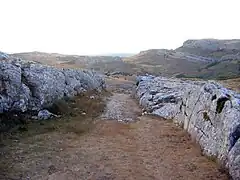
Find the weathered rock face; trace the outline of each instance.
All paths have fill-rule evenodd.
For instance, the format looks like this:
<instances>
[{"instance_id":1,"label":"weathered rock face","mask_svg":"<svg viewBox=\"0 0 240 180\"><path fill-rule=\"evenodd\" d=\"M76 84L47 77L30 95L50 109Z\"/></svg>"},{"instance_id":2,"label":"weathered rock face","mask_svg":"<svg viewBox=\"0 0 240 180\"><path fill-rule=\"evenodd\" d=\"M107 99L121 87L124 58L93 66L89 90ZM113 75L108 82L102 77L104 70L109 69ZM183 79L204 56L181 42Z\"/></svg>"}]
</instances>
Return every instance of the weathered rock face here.
<instances>
[{"instance_id":1,"label":"weathered rock face","mask_svg":"<svg viewBox=\"0 0 240 180\"><path fill-rule=\"evenodd\" d=\"M176 79L170 79L159 77L138 77L137 84L136 96L139 100L140 105L144 107L147 112L161 116L167 119L172 119L190 133L193 139L197 141L200 144L204 154L214 157L223 165L228 168L231 176L235 179L240 179L240 95L230 90L228 90L215 82L191 81Z\"/></svg>"},{"instance_id":2,"label":"weathered rock face","mask_svg":"<svg viewBox=\"0 0 240 180\"><path fill-rule=\"evenodd\" d=\"M5 59L0 61L0 113L9 112L18 112L35 111L39 111L51 105L55 100L60 99L64 97L70 97L89 90L97 90L99 91L105 87L105 83L103 79L97 74L93 72L89 71L76 70L72 69L58 69L53 67L47 66L32 62L26 62L19 59L9 58L5 55L1 55L1 57L6 57Z\"/></svg>"}]
</instances>

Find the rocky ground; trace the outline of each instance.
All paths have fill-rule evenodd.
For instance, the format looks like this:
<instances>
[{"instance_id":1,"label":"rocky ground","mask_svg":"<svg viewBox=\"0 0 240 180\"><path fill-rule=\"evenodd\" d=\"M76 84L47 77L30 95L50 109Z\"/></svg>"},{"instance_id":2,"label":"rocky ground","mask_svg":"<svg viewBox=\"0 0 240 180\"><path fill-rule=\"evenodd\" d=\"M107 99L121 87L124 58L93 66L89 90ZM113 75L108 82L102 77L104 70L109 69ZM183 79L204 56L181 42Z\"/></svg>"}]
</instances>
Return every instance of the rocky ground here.
<instances>
[{"instance_id":1,"label":"rocky ground","mask_svg":"<svg viewBox=\"0 0 240 180\"><path fill-rule=\"evenodd\" d=\"M1 148L0 165L0 179L28 179L35 180L39 179L48 180L63 180L67 179L71 180L88 179L97 180L130 179L147 180L151 179L155 180L178 179L186 180L187 179L213 179L229 179L223 171L216 163L202 155L199 148L182 129L171 122L157 117L141 115L142 111L131 96L131 92L134 82L129 80L131 78L111 78L107 80L108 90L111 91L111 95L107 94L105 99L106 105L105 111L101 114L102 106L94 105L99 103L100 98L89 96L90 102L92 109L85 110L85 114L70 116L66 119L67 123L63 126L57 126L54 122L49 131L45 131L40 133L33 133L34 131L23 132L23 135L17 138L14 135L7 138L2 138ZM80 120L84 122L89 122L89 120L94 120L88 131L78 131L83 127L84 123L79 124ZM97 112L101 116L89 118L91 111ZM68 131L60 129L69 126ZM83 109L82 105L76 108Z\"/></svg>"}]
</instances>

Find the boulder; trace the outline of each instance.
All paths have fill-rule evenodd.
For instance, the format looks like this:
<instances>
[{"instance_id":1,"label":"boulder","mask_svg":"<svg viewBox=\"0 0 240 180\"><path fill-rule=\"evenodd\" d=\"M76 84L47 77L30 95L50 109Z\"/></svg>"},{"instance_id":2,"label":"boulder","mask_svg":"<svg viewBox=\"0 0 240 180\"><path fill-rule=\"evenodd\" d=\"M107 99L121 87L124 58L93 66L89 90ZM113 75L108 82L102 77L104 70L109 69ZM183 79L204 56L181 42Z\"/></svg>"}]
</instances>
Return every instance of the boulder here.
<instances>
[{"instance_id":1,"label":"boulder","mask_svg":"<svg viewBox=\"0 0 240 180\"><path fill-rule=\"evenodd\" d=\"M240 159L239 143L240 137L240 95L233 91L226 89L222 85L212 81L194 81L177 79L171 78L155 77L149 76L151 77L137 77L137 86L135 95L139 100L140 105L144 107L149 113L163 117L167 119L171 119L176 123L182 126L200 145L204 154L215 158L225 167L229 169L229 172L233 179L240 179Z\"/></svg>"}]
</instances>

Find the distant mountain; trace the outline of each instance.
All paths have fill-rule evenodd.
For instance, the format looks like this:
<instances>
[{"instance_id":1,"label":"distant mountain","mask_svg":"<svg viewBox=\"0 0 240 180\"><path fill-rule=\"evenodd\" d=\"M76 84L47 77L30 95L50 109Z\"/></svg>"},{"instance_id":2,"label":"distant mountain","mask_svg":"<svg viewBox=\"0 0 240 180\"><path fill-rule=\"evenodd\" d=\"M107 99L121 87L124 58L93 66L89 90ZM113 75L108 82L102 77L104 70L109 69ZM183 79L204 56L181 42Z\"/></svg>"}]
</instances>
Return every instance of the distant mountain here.
<instances>
[{"instance_id":1,"label":"distant mountain","mask_svg":"<svg viewBox=\"0 0 240 180\"><path fill-rule=\"evenodd\" d=\"M125 58L124 57L124 61L133 64L135 64L143 68L147 71L154 74L181 77L195 77L199 78L210 79L214 78L219 79L231 78L240 76L240 40L227 40L205 39L199 40L188 40L184 42L182 46L174 50L160 49L154 49L140 52L140 53L131 57Z\"/></svg>"}]
</instances>

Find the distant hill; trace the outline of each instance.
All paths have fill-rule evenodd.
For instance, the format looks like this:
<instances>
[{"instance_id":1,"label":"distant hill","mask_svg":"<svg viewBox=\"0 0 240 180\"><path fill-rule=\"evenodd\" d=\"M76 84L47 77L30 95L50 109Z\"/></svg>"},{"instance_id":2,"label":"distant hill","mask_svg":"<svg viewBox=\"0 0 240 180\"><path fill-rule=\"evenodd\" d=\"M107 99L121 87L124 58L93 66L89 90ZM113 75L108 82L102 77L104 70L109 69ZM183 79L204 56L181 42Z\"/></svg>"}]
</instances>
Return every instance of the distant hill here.
<instances>
[{"instance_id":1,"label":"distant hill","mask_svg":"<svg viewBox=\"0 0 240 180\"><path fill-rule=\"evenodd\" d=\"M121 72L133 74L143 74L148 73L165 76L184 78L220 79L226 79L240 77L240 40L227 40L205 39L199 40L188 40L184 42L182 46L174 50L162 49L152 49L144 51L134 55L124 53L93 56L66 55L54 53L32 52L12 54L13 56L22 58L23 59L31 61L36 61L41 63L59 67L81 68L94 69L97 71L106 72Z\"/></svg>"},{"instance_id":2,"label":"distant hill","mask_svg":"<svg viewBox=\"0 0 240 180\"><path fill-rule=\"evenodd\" d=\"M155 74L167 75L168 76L201 78L206 79L224 79L238 77L240 76L240 40L227 40L205 39L201 40L188 40L184 42L182 46L174 50L160 49L154 49L140 52L140 53L131 57L125 58L124 57L124 61L133 64L135 64L145 69L149 72Z\"/></svg>"},{"instance_id":3,"label":"distant hill","mask_svg":"<svg viewBox=\"0 0 240 180\"><path fill-rule=\"evenodd\" d=\"M17 53L11 55L13 56L24 59L25 60L31 61L35 61L44 64L53 65L58 66L81 67L85 68L95 63L100 63L98 62L104 63L106 62L117 61L121 60L121 58L117 56L87 56L71 55L67 55L55 53L50 53L38 52L37 51L33 52Z\"/></svg>"},{"instance_id":4,"label":"distant hill","mask_svg":"<svg viewBox=\"0 0 240 180\"><path fill-rule=\"evenodd\" d=\"M93 69L97 71L104 72L115 72L117 71L122 72L131 73L135 72L135 65L133 64L129 64L124 62L120 56L111 56L107 55L103 56L104 55L98 56L88 56L70 55L66 55L55 53L50 53L38 52L34 52L17 53L11 55L28 61L33 61L61 68L80 68Z\"/></svg>"},{"instance_id":5,"label":"distant hill","mask_svg":"<svg viewBox=\"0 0 240 180\"><path fill-rule=\"evenodd\" d=\"M108 54L100 54L100 56L112 56L125 57L129 57L135 55L132 53L112 53Z\"/></svg>"}]
</instances>

